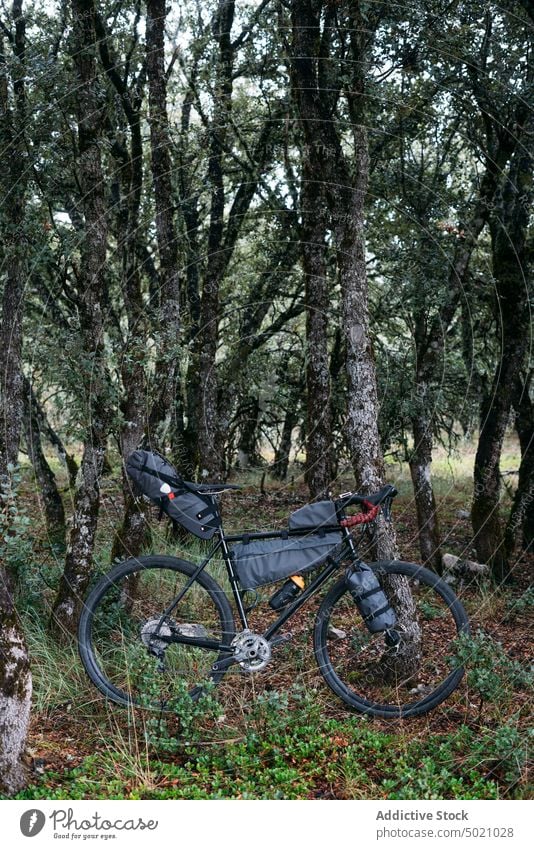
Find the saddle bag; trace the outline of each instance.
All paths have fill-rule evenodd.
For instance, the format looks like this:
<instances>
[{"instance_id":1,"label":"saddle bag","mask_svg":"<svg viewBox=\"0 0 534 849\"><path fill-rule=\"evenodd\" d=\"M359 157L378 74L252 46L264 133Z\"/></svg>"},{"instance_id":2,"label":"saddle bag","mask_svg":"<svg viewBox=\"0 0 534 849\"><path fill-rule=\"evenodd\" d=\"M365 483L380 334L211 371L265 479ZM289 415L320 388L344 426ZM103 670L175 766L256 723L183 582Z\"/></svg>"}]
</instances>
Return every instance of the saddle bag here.
<instances>
[{"instance_id":1,"label":"saddle bag","mask_svg":"<svg viewBox=\"0 0 534 849\"><path fill-rule=\"evenodd\" d=\"M249 589L276 582L292 575L305 573L315 568L334 552L341 540L341 533L310 534L306 536L254 540L236 545L231 552L236 571L242 587Z\"/></svg>"},{"instance_id":2,"label":"saddle bag","mask_svg":"<svg viewBox=\"0 0 534 849\"><path fill-rule=\"evenodd\" d=\"M138 489L160 507L170 518L201 539L211 539L221 524L221 520L217 505L214 499L195 490L195 485L185 481L168 461L158 453L144 450L136 450L129 455L126 462L126 470L129 476L135 483Z\"/></svg>"},{"instance_id":3,"label":"saddle bag","mask_svg":"<svg viewBox=\"0 0 534 849\"><path fill-rule=\"evenodd\" d=\"M345 581L368 630L372 633L388 630L396 624L397 617L378 581L374 572L367 564L360 562L360 571L346 570Z\"/></svg>"}]
</instances>

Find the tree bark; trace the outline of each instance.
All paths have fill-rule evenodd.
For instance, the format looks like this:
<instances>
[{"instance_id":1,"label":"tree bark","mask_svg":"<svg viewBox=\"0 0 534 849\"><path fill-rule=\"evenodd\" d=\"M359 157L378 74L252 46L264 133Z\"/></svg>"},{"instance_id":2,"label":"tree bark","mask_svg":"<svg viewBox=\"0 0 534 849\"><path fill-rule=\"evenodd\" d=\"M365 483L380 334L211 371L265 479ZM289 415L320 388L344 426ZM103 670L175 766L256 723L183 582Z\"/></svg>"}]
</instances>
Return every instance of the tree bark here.
<instances>
[{"instance_id":1,"label":"tree bark","mask_svg":"<svg viewBox=\"0 0 534 849\"><path fill-rule=\"evenodd\" d=\"M173 172L167 103L167 84L165 72L165 26L167 7L165 0L147 0L146 43L146 55L149 101L149 116L152 178L154 191L157 239L159 258L160 302L157 335L159 348L154 381L153 402L149 418L149 438L157 443L161 441L166 421L171 414L176 394L176 384L178 372L180 334L180 280L175 219L175 201L172 178Z\"/></svg>"},{"instance_id":2,"label":"tree bark","mask_svg":"<svg viewBox=\"0 0 534 849\"><path fill-rule=\"evenodd\" d=\"M512 156L490 225L492 252L493 274L496 296L495 308L502 341L499 361L495 371L489 396L485 398L482 408L480 436L475 460L472 520L478 561L490 564L494 576L499 582L509 578L509 566L500 515L500 460L504 436L509 421L517 375L521 373L529 337L529 296L530 262L527 245L527 231L533 196L532 185L534 119L531 114L523 129L520 141Z\"/></svg>"},{"instance_id":3,"label":"tree bark","mask_svg":"<svg viewBox=\"0 0 534 849\"><path fill-rule=\"evenodd\" d=\"M307 407L306 450L306 479L312 498L325 497L332 480L332 419L330 401L330 380L327 331L328 325L329 296L326 257L326 232L327 226L325 200L321 176L317 169L317 164L310 161L314 154L305 147L303 152L301 198L302 221L301 238L302 261L306 288L306 385Z\"/></svg>"},{"instance_id":4,"label":"tree bark","mask_svg":"<svg viewBox=\"0 0 534 849\"><path fill-rule=\"evenodd\" d=\"M14 0L12 7L14 30L12 45L14 57L13 70L9 76L4 51L4 39L0 36L0 140L5 159L0 178L4 198L8 199L1 210L0 225L3 241L5 275L0 322L0 530L3 536L11 533L12 513L11 475L17 464L23 412L22 327L23 298L26 279L27 240L25 230L25 209L29 170L26 156L25 21L21 0ZM0 558L0 792L10 796L22 789L26 782L26 772L23 760L30 717L32 682L28 653L22 626L16 610L14 596L15 576L9 562ZM10 96L10 83L14 92Z\"/></svg>"},{"instance_id":5,"label":"tree bark","mask_svg":"<svg viewBox=\"0 0 534 849\"><path fill-rule=\"evenodd\" d=\"M364 23L360 3L343 2L336 5L336 24L350 33L351 80L335 80L345 94L353 131L353 155L349 163L344 153L334 117L331 91L337 84L324 82L333 64L329 51L327 25L321 30L321 15L331 15L331 8L306 0L293 0L291 7L293 39L291 61L292 87L305 140L308 145L315 147L317 158L322 161L326 199L335 242L337 265L342 295L342 318L346 349L347 395L347 439L358 490L367 493L377 490L384 482L384 467L378 429L378 403L375 367L369 332L368 288L365 255L364 209L369 173L368 142L364 118L365 96L365 77L368 61L368 50L373 30L372 16L367 15ZM385 588L394 597L400 623L406 637L403 650L397 657L395 665L398 674L407 674L418 667L421 651L420 630L414 614L414 605L405 580L393 577ZM393 525L382 518L377 521L374 554L380 560L393 559L397 552Z\"/></svg>"},{"instance_id":6,"label":"tree bark","mask_svg":"<svg viewBox=\"0 0 534 849\"><path fill-rule=\"evenodd\" d=\"M128 84L117 71L117 61L108 42L108 36L102 19L97 15L95 20L101 60L109 79L117 93L129 129L129 146L116 138L112 148L119 163L117 183L119 196L117 225L117 239L121 252L121 290L128 324L123 346L125 354L120 361L122 383L120 443L121 455L124 461L132 451L139 447L146 430L147 418L146 356L147 338L147 310L142 296L139 262L139 247L140 211L143 182L143 149L140 112L142 101L142 88L138 85ZM146 511L134 495L123 464L122 481L125 509L121 528L115 533L111 556L112 561L140 554L148 534Z\"/></svg>"},{"instance_id":7,"label":"tree bark","mask_svg":"<svg viewBox=\"0 0 534 849\"><path fill-rule=\"evenodd\" d=\"M23 758L25 751L30 714L32 690L32 678L27 648L22 627L15 608L13 593L14 581L5 565L0 560L0 792L9 796L15 794L25 786L27 776Z\"/></svg>"},{"instance_id":8,"label":"tree bark","mask_svg":"<svg viewBox=\"0 0 534 849\"><path fill-rule=\"evenodd\" d=\"M514 555L516 548L520 545L526 552L533 547L534 540L534 405L529 392L532 375L524 382L518 377L514 390L515 427L519 438L521 453L521 457L517 487L506 528L505 537L506 549L508 560Z\"/></svg>"},{"instance_id":9,"label":"tree bark","mask_svg":"<svg viewBox=\"0 0 534 849\"><path fill-rule=\"evenodd\" d=\"M412 423L414 446L409 462L417 513L420 550L423 564L433 568L439 575L442 571L441 537L435 499L431 479L432 447L432 434L430 421L423 416L413 418Z\"/></svg>"},{"instance_id":10,"label":"tree bark","mask_svg":"<svg viewBox=\"0 0 534 849\"><path fill-rule=\"evenodd\" d=\"M109 385L103 343L104 322L103 303L105 296L105 268L107 249L107 220L105 198L105 183L102 166L101 148L103 109L99 93L96 57L95 0L72 0L75 41L74 62L77 74L78 142L78 172L82 195L79 203L84 215L85 230L81 247L81 261L78 279L78 295L80 307L80 330L84 360L90 364L81 367L88 433L76 484L74 506L64 571L52 612L52 624L59 633L74 633L80 608L92 574L94 544L99 511L100 479L104 463L107 437L110 424L110 407L107 395Z\"/></svg>"},{"instance_id":11,"label":"tree bark","mask_svg":"<svg viewBox=\"0 0 534 849\"><path fill-rule=\"evenodd\" d=\"M43 504L48 534L52 540L64 544L65 538L65 513L62 499L57 484L55 476L47 461L42 446L39 417L39 413L34 403L35 397L29 381L24 380L24 424L25 440L29 458L33 466Z\"/></svg>"}]
</instances>

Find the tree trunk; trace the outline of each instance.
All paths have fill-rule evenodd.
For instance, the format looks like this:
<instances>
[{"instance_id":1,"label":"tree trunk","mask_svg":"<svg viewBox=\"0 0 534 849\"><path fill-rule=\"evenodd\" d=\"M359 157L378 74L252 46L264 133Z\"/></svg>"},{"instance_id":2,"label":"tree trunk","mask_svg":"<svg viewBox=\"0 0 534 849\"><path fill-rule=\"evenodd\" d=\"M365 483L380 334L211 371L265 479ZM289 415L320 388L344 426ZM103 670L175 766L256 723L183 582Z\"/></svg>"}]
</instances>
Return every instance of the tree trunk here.
<instances>
[{"instance_id":1,"label":"tree trunk","mask_svg":"<svg viewBox=\"0 0 534 849\"><path fill-rule=\"evenodd\" d=\"M364 206L369 166L367 136L364 126L355 129L355 183L345 205L340 203L333 211L343 305L343 325L345 333L348 400L347 431L348 443L358 490L367 494L377 490L385 483L384 463L378 428L378 398L375 366L369 331L368 290L365 255ZM414 673L419 667L421 658L421 630L416 616L415 605L406 580L401 577L389 576L382 581L387 594L394 603L398 618L398 625L403 634L402 648L394 658L384 658L384 676L405 677ZM373 546L373 556L379 560L391 560L398 556L395 531L392 524L379 515Z\"/></svg>"},{"instance_id":2,"label":"tree trunk","mask_svg":"<svg viewBox=\"0 0 534 849\"><path fill-rule=\"evenodd\" d=\"M52 623L57 630L64 633L74 633L77 623L79 612L92 574L94 546L98 520L100 487L99 482L101 477L106 448L102 445L96 447L87 441L85 448L76 486L74 514L72 518L64 571L60 583L58 594L53 608Z\"/></svg>"},{"instance_id":3,"label":"tree trunk","mask_svg":"<svg viewBox=\"0 0 534 849\"><path fill-rule=\"evenodd\" d=\"M143 151L140 110L142 101L142 93L137 86L130 90L127 83L117 71L117 59L112 55L104 23L97 15L96 29L102 63L110 80L116 91L129 128L129 147L117 137L112 149L118 161L117 191L119 195L117 220L117 242L121 247L121 288L128 325L123 347L126 354L119 363L122 381L120 448L123 461L141 442L146 430L146 414L147 392L145 372L146 364L147 332L146 307L141 289L139 262L139 223L143 176ZM122 480L125 509L121 528L115 534L111 556L112 561L138 555L147 539L148 529L145 510L139 500L134 497L123 463Z\"/></svg>"},{"instance_id":4,"label":"tree trunk","mask_svg":"<svg viewBox=\"0 0 534 849\"><path fill-rule=\"evenodd\" d=\"M0 561L0 793L10 796L21 790L26 784L26 769L23 762L31 707L32 681L28 654L21 623L15 608L13 593L13 580L5 566Z\"/></svg>"},{"instance_id":5,"label":"tree trunk","mask_svg":"<svg viewBox=\"0 0 534 849\"><path fill-rule=\"evenodd\" d=\"M286 411L280 440L275 452L275 455L271 470L272 476L276 479L282 481L286 480L287 476L291 449L292 445L292 434L295 427L297 426L299 418L298 413L298 402L295 398L295 403L291 403L291 399Z\"/></svg>"},{"instance_id":6,"label":"tree trunk","mask_svg":"<svg viewBox=\"0 0 534 849\"><path fill-rule=\"evenodd\" d=\"M503 441L509 420L517 375L521 373L529 337L529 301L528 296L530 264L527 241L527 231L532 202L532 182L534 121L531 114L524 126L520 141L513 154L490 227L492 248L493 276L496 293L495 307L502 343L499 361L494 374L491 390L482 407L481 428L475 461L472 518L478 561L491 565L493 575L499 582L509 577L509 566L499 512L500 506L500 461Z\"/></svg>"},{"instance_id":7,"label":"tree trunk","mask_svg":"<svg viewBox=\"0 0 534 849\"><path fill-rule=\"evenodd\" d=\"M33 402L34 396L29 382L25 380L24 403L24 422L25 440L29 458L33 466L43 504L48 533L51 539L59 543L65 543L65 513L62 499L57 486L56 478L47 461L42 446L38 412Z\"/></svg>"},{"instance_id":8,"label":"tree trunk","mask_svg":"<svg viewBox=\"0 0 534 849\"><path fill-rule=\"evenodd\" d=\"M146 41L146 55L149 98L149 116L152 178L153 182L156 219L156 230L159 256L160 302L157 333L158 345L158 358L155 371L153 401L149 419L149 435L151 441L161 442L165 423L171 414L176 394L176 384L178 372L180 331L180 281L175 220L175 200L172 181L173 169L167 105L167 84L165 72L165 25L167 6L165 0L147 0Z\"/></svg>"},{"instance_id":9,"label":"tree trunk","mask_svg":"<svg viewBox=\"0 0 534 849\"><path fill-rule=\"evenodd\" d=\"M68 476L69 488L74 489L78 469L78 465L73 455L69 454L59 436L49 422L45 412L38 399L29 380L23 375L23 393L25 398L30 398L32 413L35 419L35 427L38 428L40 435L46 439L56 450L60 460L66 467Z\"/></svg>"},{"instance_id":10,"label":"tree trunk","mask_svg":"<svg viewBox=\"0 0 534 849\"><path fill-rule=\"evenodd\" d=\"M310 156L305 147L303 155L301 197L302 219L301 240L302 260L306 289L306 382L307 404L306 455L306 479L312 498L325 497L332 480L332 419L330 401L330 382L328 344L327 340L329 299L326 258L326 229L327 225L324 193L322 189L321 175L317 174L310 161Z\"/></svg>"},{"instance_id":11,"label":"tree trunk","mask_svg":"<svg viewBox=\"0 0 534 849\"><path fill-rule=\"evenodd\" d=\"M217 43L216 74L214 113L210 129L210 140L208 178L212 188L207 250L208 265L204 277L200 310L200 324L196 348L200 393L197 425L198 429L198 452L201 476L211 479L221 478L224 468L224 454L221 443L223 436L218 414L218 389L216 359L219 334L219 290L222 276L228 260L223 247L225 200L224 171L223 154L230 120L233 79L234 50L231 39L231 32L235 8L234 0L219 0L212 24L213 36Z\"/></svg>"},{"instance_id":12,"label":"tree trunk","mask_svg":"<svg viewBox=\"0 0 534 849\"><path fill-rule=\"evenodd\" d=\"M0 321L0 530L3 537L11 533L11 474L17 464L23 412L22 329L23 296L26 282L28 245L25 229L25 207L29 169L26 142L25 49L25 19L22 9L22 0L14 0L12 7L14 30L12 45L14 60L9 80L2 35L0 39L0 138L4 159L0 182L4 198L9 198L0 211L5 276ZM30 717L32 681L27 648L23 630L15 606L14 592L15 578L9 562L0 560L0 792L10 796L24 787L26 780L23 759Z\"/></svg>"},{"instance_id":13,"label":"tree trunk","mask_svg":"<svg viewBox=\"0 0 534 849\"><path fill-rule=\"evenodd\" d=\"M412 429L414 445L409 462L417 513L419 543L422 560L441 574L442 568L441 539L431 474L433 439L433 410L435 402L431 388L442 365L447 332L454 318L461 296L464 291L471 257L488 216L491 201L496 189L498 173L493 168L487 168L482 178L478 197L469 220L459 224L458 230L464 233L462 238L458 239L448 279L447 296L429 322L432 305L428 303L428 295L424 288L419 292L413 312L416 371L414 383L414 402L416 410L412 418ZM411 204L411 213L416 217L423 233L428 231L428 221L424 201L416 194L416 202ZM414 189L409 190L403 181L403 195L410 203ZM503 154L500 150L497 154L501 159Z\"/></svg>"},{"instance_id":14,"label":"tree trunk","mask_svg":"<svg viewBox=\"0 0 534 849\"><path fill-rule=\"evenodd\" d=\"M515 427L519 438L521 453L521 460L519 470L518 483L505 534L506 549L508 558L512 557L518 545L527 551L532 548L534 541L534 406L529 393L532 374L527 381L517 380L514 392Z\"/></svg>"},{"instance_id":15,"label":"tree trunk","mask_svg":"<svg viewBox=\"0 0 534 849\"><path fill-rule=\"evenodd\" d=\"M375 367L369 332L368 288L365 257L364 207L367 190L369 170L368 143L364 120L365 98L365 77L368 59L367 52L373 32L372 16L367 11L364 23L360 3L341 3L336 6L335 23L350 33L351 80L331 80L332 59L329 55L331 18L326 21L322 33L320 25L322 6L309 0L293 0L291 8L293 41L291 63L292 87L305 140L315 151L318 161L322 162L326 199L335 241L338 272L342 295L342 320L346 346L347 393L347 438L358 489L366 493L377 489L384 483L384 467L378 429L378 402ZM394 597L405 639L395 664L397 674L406 675L418 668L421 652L420 629L416 619L413 602L404 579L392 578L386 588ZM353 130L354 154L351 162L347 161L332 113L331 91L337 85L344 91ZM377 521L375 553L379 560L387 560L396 556L396 541L393 526L382 518ZM332 8L325 5L325 16L332 15Z\"/></svg>"},{"instance_id":16,"label":"tree trunk","mask_svg":"<svg viewBox=\"0 0 534 849\"><path fill-rule=\"evenodd\" d=\"M258 437L258 426L260 411L260 406L258 397L247 398L241 407L240 414L240 433L237 447L238 453L237 465L241 469L246 469L258 466L260 459L257 449Z\"/></svg>"},{"instance_id":17,"label":"tree trunk","mask_svg":"<svg viewBox=\"0 0 534 849\"><path fill-rule=\"evenodd\" d=\"M414 446L409 462L417 513L419 543L423 564L433 568L439 575L442 571L441 548L441 540L436 505L431 478L432 448L432 437L431 422L422 414L413 418L412 423Z\"/></svg>"},{"instance_id":18,"label":"tree trunk","mask_svg":"<svg viewBox=\"0 0 534 849\"><path fill-rule=\"evenodd\" d=\"M104 463L110 413L107 395L109 381L105 363L103 305L105 289L105 266L107 250L107 221L105 197L105 181L102 168L101 143L103 117L96 64L95 0L72 0L75 41L74 62L78 79L77 96L78 118L78 172L82 195L79 203L84 215L85 231L81 247L81 261L78 279L78 293L80 308L80 328L84 357L91 362L91 369L81 368L88 433L85 443L82 463L77 477L72 521L64 571L52 613L52 624L61 633L74 633L80 608L92 574L92 560L99 508L99 483Z\"/></svg>"}]
</instances>

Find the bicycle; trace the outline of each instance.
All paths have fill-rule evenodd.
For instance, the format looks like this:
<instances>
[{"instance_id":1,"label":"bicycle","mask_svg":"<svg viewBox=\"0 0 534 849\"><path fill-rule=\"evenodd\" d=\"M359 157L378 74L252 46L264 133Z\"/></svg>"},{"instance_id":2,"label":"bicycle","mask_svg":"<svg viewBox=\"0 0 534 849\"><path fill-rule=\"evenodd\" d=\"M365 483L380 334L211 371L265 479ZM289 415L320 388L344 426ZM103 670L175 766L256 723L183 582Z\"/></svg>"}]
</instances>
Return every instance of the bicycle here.
<instances>
[{"instance_id":1,"label":"bicycle","mask_svg":"<svg viewBox=\"0 0 534 849\"><path fill-rule=\"evenodd\" d=\"M401 561L366 564L361 560L352 530L370 528L381 509L389 520L396 489L389 484L370 497L349 491L336 499L308 504L291 514L287 530L225 535L218 506L219 494L241 487L225 484L196 484L184 481L164 458L154 452L138 451L129 456L127 470L140 489L168 515L198 537L215 541L199 565L167 555L140 556L117 564L95 584L84 605L79 624L79 652L91 681L105 697L121 705L172 711L177 702L177 687L186 688L192 698L197 700L208 684L218 684L232 665L249 674L261 671L273 660L273 648L292 639L280 630L344 565L345 573L330 589L319 606L314 626L314 651L319 670L329 687L352 710L382 718L409 718L427 713L451 695L461 681L464 669L454 661L455 639L470 630L466 612L448 584L423 566ZM248 615L258 602L258 588L285 580L268 602L279 615L261 634L249 629ZM241 630L236 629L230 597L206 569L217 553L222 556ZM345 511L355 504L362 511L351 516ZM256 594L253 604L247 602L250 591ZM303 575L314 572L307 586Z\"/></svg>"}]
</instances>

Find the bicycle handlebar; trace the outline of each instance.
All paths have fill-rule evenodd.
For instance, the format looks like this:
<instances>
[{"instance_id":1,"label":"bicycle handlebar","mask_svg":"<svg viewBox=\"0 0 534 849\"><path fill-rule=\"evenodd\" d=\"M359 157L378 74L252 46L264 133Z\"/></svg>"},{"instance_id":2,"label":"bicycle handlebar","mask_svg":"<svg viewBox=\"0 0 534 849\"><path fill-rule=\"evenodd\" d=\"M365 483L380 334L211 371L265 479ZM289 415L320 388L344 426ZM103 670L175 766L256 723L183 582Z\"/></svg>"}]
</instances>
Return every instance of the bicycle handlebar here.
<instances>
[{"instance_id":1,"label":"bicycle handlebar","mask_svg":"<svg viewBox=\"0 0 534 849\"><path fill-rule=\"evenodd\" d=\"M398 493L397 489L392 484L387 484L377 492L371 495L363 495L356 493L346 493L340 496L336 501L336 509L342 509L351 505L368 503L374 506L378 506L388 499L393 499Z\"/></svg>"}]
</instances>

